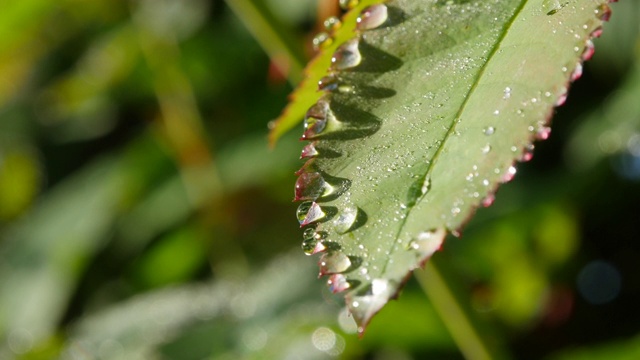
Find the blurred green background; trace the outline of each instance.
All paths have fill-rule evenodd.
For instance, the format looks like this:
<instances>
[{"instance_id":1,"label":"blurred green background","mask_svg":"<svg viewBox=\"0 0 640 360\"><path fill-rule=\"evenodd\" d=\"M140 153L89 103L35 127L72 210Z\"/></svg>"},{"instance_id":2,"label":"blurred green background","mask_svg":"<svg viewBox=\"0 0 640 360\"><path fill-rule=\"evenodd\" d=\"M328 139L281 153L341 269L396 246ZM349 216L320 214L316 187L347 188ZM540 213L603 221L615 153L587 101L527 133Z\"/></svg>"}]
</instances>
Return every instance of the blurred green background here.
<instances>
[{"instance_id":1,"label":"blurred green background","mask_svg":"<svg viewBox=\"0 0 640 360\"><path fill-rule=\"evenodd\" d=\"M280 113L305 61L312 55L310 40L325 18L340 11L334 0L59 0L1 0L0 13L0 359L461 359L462 355L446 328L451 320L431 303L415 280L375 318L362 341L357 339L353 322L344 312L341 297L330 294L317 275L316 259L303 256L292 197L299 152L298 131L282 139L274 150L267 147L267 123ZM496 346L517 359L640 359L640 137L640 4L635 0L612 4L613 15L581 80L574 84L566 105L557 109L551 139L537 144L533 160L519 165L516 180L502 187L493 206L479 211L460 239L450 238L434 259L467 315Z\"/></svg>"}]
</instances>

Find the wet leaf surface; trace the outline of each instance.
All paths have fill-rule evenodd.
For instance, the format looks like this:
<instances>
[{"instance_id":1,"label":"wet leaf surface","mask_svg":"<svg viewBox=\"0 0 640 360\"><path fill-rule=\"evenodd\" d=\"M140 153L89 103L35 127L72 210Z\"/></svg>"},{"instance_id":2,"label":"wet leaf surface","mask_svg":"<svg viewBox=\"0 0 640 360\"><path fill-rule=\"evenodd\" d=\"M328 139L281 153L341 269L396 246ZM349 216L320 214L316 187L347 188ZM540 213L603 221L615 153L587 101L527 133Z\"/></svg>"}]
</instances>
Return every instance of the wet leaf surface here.
<instances>
[{"instance_id":1,"label":"wet leaf surface","mask_svg":"<svg viewBox=\"0 0 640 360\"><path fill-rule=\"evenodd\" d=\"M441 245L447 233L459 235L464 224L478 207L491 205L497 187L516 176L515 162L531 160L534 141L550 137L549 120L555 107L564 103L570 82L577 80L582 72L582 63L593 55L592 37L600 35L602 22L608 19L610 11L605 1L538 2L517 0L501 1L423 1L396 0L366 8L357 17L352 15L344 20L345 26L354 20L358 25L351 38L337 45L321 86L320 99L306 113L302 139L312 141L304 149L301 157L308 160L300 171L295 194L296 200L304 200L297 214L301 227L306 227L304 248L307 254L323 252L319 262L321 275L330 275L329 284L332 291L345 293L347 305L363 332L373 315L395 296L411 271L425 262Z\"/></svg>"}]
</instances>

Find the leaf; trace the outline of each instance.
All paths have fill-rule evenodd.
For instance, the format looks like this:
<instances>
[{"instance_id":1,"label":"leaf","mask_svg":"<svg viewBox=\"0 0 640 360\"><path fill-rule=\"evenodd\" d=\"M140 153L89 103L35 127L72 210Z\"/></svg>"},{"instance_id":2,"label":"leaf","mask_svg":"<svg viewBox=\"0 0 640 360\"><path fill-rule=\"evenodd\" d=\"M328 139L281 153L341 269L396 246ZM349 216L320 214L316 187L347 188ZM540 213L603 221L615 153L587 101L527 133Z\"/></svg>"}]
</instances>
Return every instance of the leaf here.
<instances>
[{"instance_id":1,"label":"leaf","mask_svg":"<svg viewBox=\"0 0 640 360\"><path fill-rule=\"evenodd\" d=\"M305 70L305 77L301 83L290 96L291 101L285 108L280 116L273 122L273 126L269 135L269 142L272 147L277 141L284 134L302 121L305 112L318 98L318 83L325 74L326 70L331 64L332 55L339 45L352 37L355 29L356 20L360 11L373 4L382 2L382 0L365 0L360 2L343 17L344 25L335 27L335 29L330 35L330 40L324 42L320 52L317 55L308 65Z\"/></svg>"},{"instance_id":2,"label":"leaf","mask_svg":"<svg viewBox=\"0 0 640 360\"><path fill-rule=\"evenodd\" d=\"M583 62L594 53L591 38L600 34L602 23L611 13L604 0L572 1L423 1L395 0L368 9L358 33L336 50L329 74L332 78L322 98L306 113L304 138L312 141L303 150L302 157L310 159L298 173L296 200L304 201L298 210L298 220L305 227L303 248L307 254L323 252L320 262L320 275L329 275L329 287L335 292L345 292L347 305L363 332L373 315L395 296L412 270L420 266L440 247L445 236L449 232L459 236L462 227L479 205L490 206L498 185L512 179L516 172L513 162L531 159L534 140L548 138L550 131L548 124L554 107L564 103L569 83L580 77Z\"/></svg>"}]
</instances>

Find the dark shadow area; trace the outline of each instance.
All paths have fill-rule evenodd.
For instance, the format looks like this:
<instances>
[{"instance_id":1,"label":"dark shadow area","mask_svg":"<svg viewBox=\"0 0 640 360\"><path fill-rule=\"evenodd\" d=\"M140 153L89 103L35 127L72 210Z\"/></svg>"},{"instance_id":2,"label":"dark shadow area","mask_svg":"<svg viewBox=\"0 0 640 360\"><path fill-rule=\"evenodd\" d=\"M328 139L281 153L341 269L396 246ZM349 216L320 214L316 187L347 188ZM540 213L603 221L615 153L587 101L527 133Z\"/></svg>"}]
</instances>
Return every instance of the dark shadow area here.
<instances>
[{"instance_id":1,"label":"dark shadow area","mask_svg":"<svg viewBox=\"0 0 640 360\"><path fill-rule=\"evenodd\" d=\"M356 73L358 72L375 73L383 73L399 69L403 63L401 59L377 48L369 44L361 39L358 48L363 59L362 63L349 71ZM375 61L368 61L371 59L375 59Z\"/></svg>"},{"instance_id":2,"label":"dark shadow area","mask_svg":"<svg viewBox=\"0 0 640 360\"><path fill-rule=\"evenodd\" d=\"M396 95L397 92L393 89L387 88L368 86L358 86L354 92L355 95L363 98L374 99L382 99L389 98Z\"/></svg>"}]
</instances>

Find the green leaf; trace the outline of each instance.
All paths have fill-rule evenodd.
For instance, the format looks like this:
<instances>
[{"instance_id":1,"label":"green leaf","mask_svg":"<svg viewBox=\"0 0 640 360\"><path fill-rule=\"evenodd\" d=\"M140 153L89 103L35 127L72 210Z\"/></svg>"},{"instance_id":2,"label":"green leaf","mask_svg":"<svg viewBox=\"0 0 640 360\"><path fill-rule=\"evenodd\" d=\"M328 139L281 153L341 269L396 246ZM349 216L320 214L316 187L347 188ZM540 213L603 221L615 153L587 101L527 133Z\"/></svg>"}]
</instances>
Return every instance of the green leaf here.
<instances>
[{"instance_id":1,"label":"green leaf","mask_svg":"<svg viewBox=\"0 0 640 360\"><path fill-rule=\"evenodd\" d=\"M583 61L592 55L591 37L598 36L610 12L605 0L541 1L512 0L498 1L422 1L396 0L384 4L368 10L370 17L354 38L338 47L329 74L332 79L323 96L307 113L303 138L313 141L303 150L303 157L311 158L300 171L296 187L296 199L305 201L298 210L298 218L305 229L303 247L308 254L323 252L320 262L321 274L331 275L328 283L334 292L346 291L346 302L362 332L373 316L397 293L412 270L421 266L440 246L447 233L457 235L478 206L490 206L498 185L508 181L516 174L515 161L530 159L534 140L549 137L548 123L554 108L565 101L568 84L580 77Z\"/></svg>"},{"instance_id":2,"label":"green leaf","mask_svg":"<svg viewBox=\"0 0 640 360\"><path fill-rule=\"evenodd\" d=\"M331 63L332 55L339 45L353 36L357 17L360 11L372 4L382 2L382 0L363 0L343 17L344 25L336 28L330 35L330 40L323 43L321 50L314 59L310 62L305 70L305 76L302 82L290 96L291 101L285 108L282 113L273 123L273 127L270 132L269 137L269 141L272 146L288 131L301 122L306 110L319 98L318 87L318 83L325 74L327 68Z\"/></svg>"}]
</instances>

